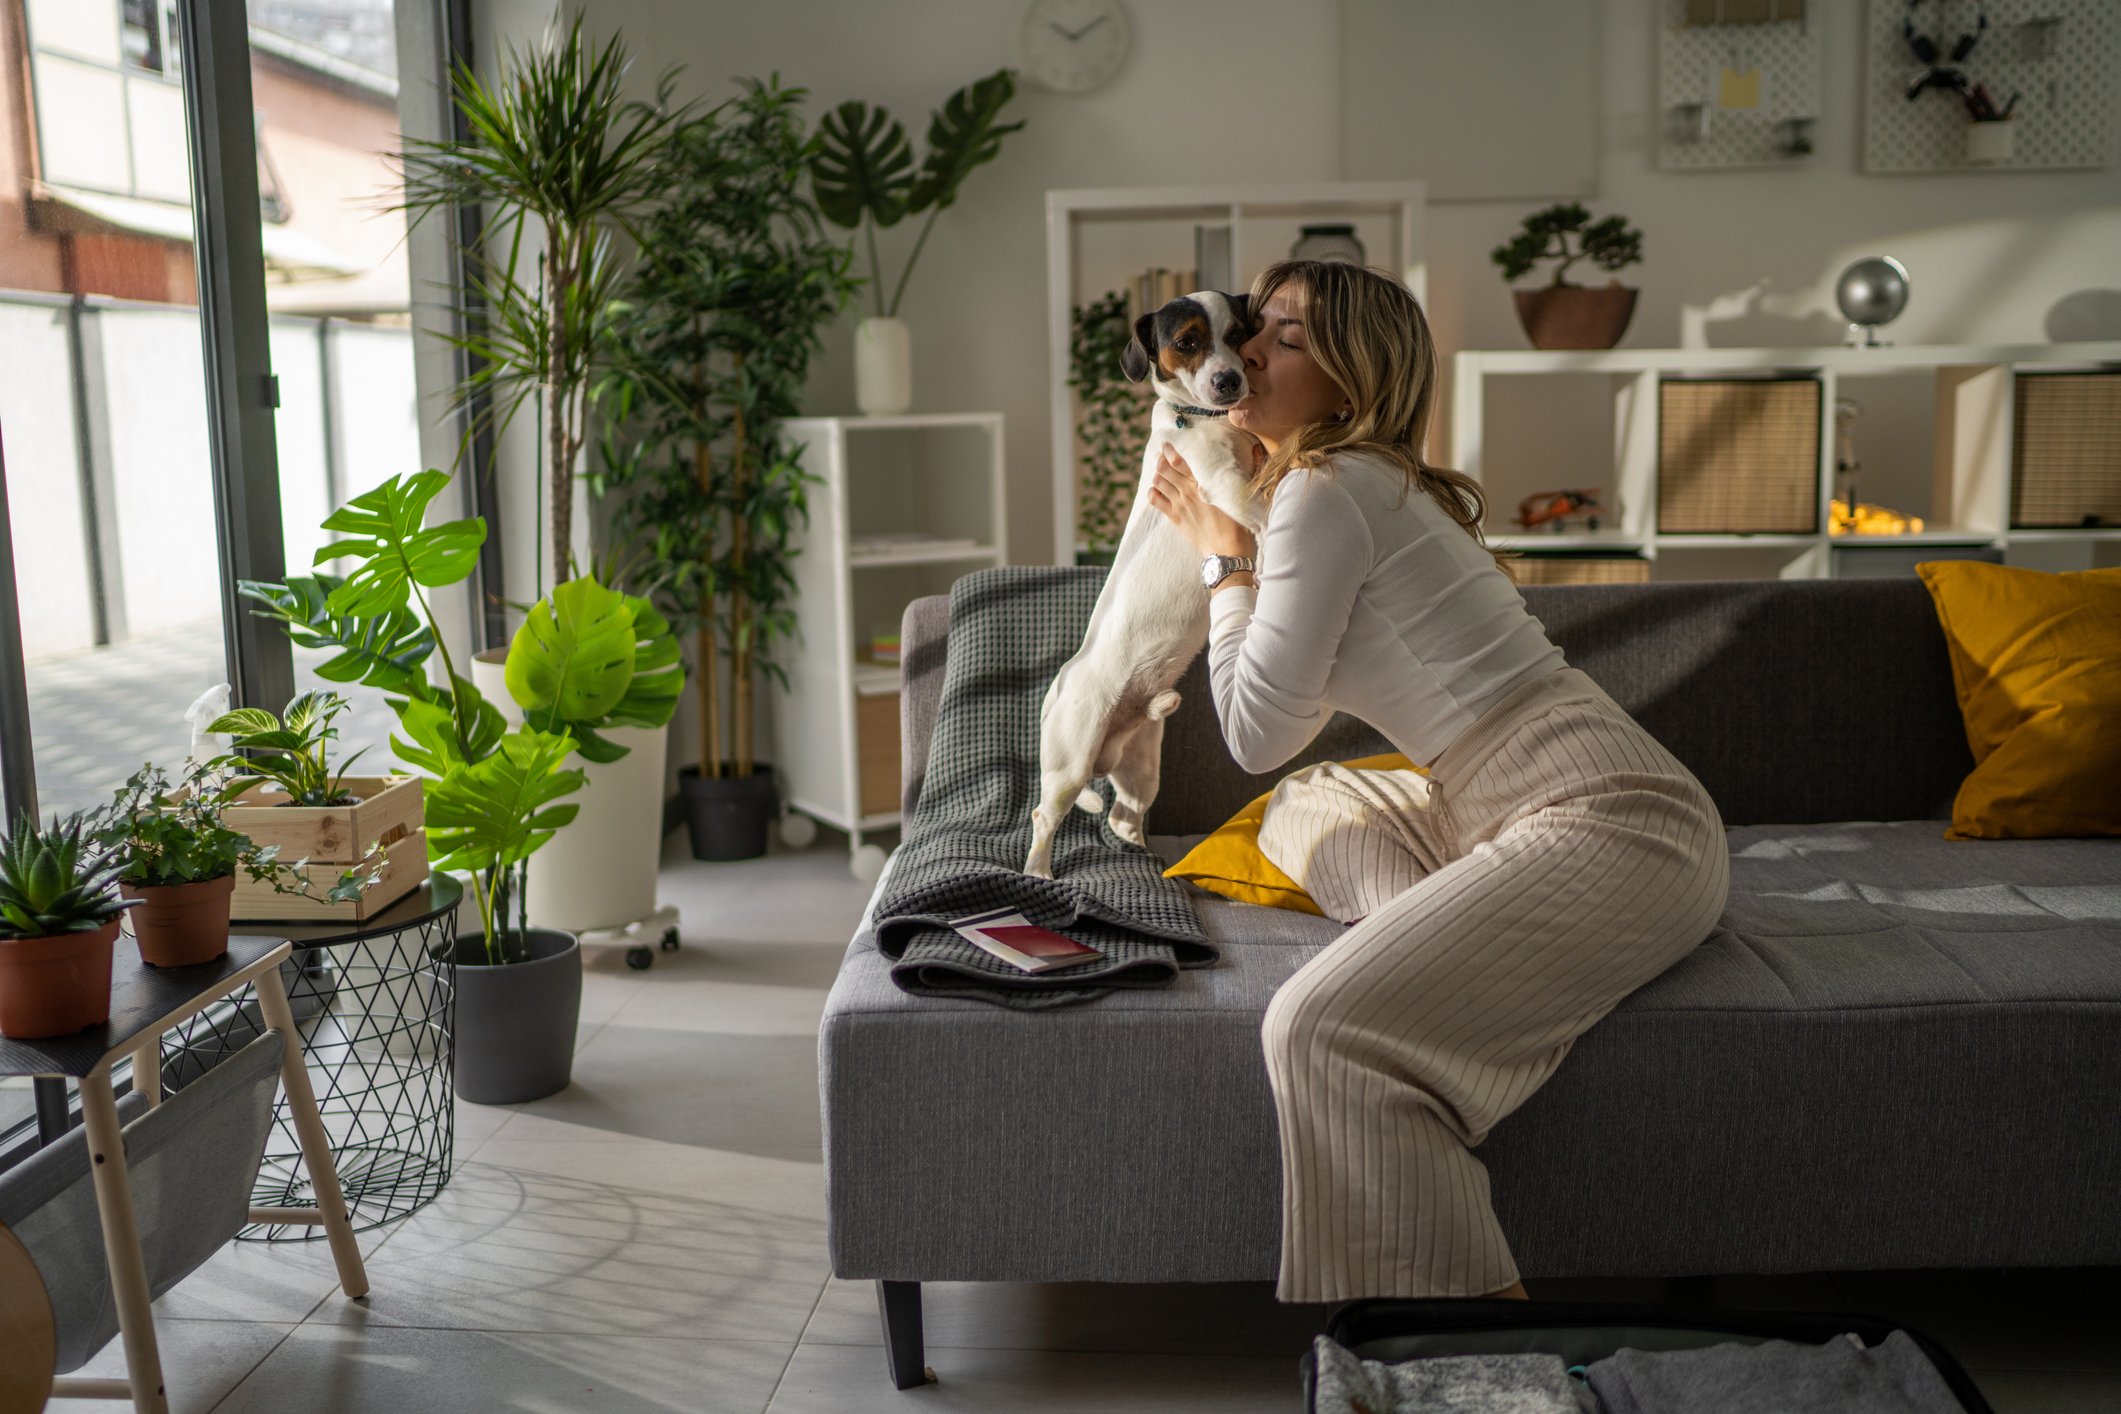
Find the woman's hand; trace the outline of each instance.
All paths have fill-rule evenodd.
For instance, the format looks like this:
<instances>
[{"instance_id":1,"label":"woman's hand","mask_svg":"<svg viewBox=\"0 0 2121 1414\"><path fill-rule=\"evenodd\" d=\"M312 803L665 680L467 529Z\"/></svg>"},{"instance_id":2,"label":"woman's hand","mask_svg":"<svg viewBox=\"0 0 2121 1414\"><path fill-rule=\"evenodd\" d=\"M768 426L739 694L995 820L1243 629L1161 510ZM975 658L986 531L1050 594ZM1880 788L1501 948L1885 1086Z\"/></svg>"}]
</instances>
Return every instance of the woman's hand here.
<instances>
[{"instance_id":1,"label":"woman's hand","mask_svg":"<svg viewBox=\"0 0 2121 1414\"><path fill-rule=\"evenodd\" d=\"M1173 523L1183 537L1202 555L1214 554L1250 556L1256 553L1256 538L1239 522L1205 499L1185 460L1171 443L1166 441L1150 492L1151 503Z\"/></svg>"}]
</instances>

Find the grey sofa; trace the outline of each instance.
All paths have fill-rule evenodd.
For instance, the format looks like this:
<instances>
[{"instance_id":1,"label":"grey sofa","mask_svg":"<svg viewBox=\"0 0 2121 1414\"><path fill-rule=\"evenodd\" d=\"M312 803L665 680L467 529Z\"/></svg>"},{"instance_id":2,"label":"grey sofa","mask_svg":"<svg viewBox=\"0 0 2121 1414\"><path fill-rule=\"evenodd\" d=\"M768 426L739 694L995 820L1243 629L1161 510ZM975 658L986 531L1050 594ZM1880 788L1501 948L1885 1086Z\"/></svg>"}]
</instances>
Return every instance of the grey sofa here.
<instances>
[{"instance_id":1,"label":"grey sofa","mask_svg":"<svg viewBox=\"0 0 2121 1414\"><path fill-rule=\"evenodd\" d=\"M1970 765L1940 627L1921 583L1908 579L1528 587L1523 595L1558 645L1702 779L1726 818L1733 858L1731 904L1714 935L1584 1034L1555 1075L1480 1146L1498 1214L1526 1278L2121 1263L2121 1133L2110 1108L2121 1083L2121 840L1945 841L1951 798ZM920 1380L920 1281L1216 1281L1275 1277L1280 1223L1275 1120L1257 1033L1268 998L1341 927L1316 917L1228 902L1200 892L1202 925L1226 945L1219 966L1183 973L1175 984L1042 1014L905 995L892 984L865 924L848 950L822 1020L820 1054L831 1268L840 1278L877 1279L894 1379ZM1337 716L1303 754L1267 776L1249 776L1228 759L1199 660L1166 736L1162 792L1149 817L1151 844L1168 861L1297 766L1391 749L1361 722ZM947 648L947 599L914 602L902 624L904 799L916 801Z\"/></svg>"}]
</instances>

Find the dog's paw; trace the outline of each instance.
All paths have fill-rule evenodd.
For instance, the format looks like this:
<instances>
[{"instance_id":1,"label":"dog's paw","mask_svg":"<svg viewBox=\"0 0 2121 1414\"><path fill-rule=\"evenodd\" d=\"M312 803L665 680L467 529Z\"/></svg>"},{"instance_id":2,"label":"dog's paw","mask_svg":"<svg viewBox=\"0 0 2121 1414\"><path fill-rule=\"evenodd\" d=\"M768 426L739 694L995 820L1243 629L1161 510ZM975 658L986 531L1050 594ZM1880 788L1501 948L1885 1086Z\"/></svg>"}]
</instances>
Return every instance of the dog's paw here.
<instances>
[{"instance_id":1,"label":"dog's paw","mask_svg":"<svg viewBox=\"0 0 2121 1414\"><path fill-rule=\"evenodd\" d=\"M1076 807L1092 814L1102 813L1106 807L1103 799L1093 788L1086 786L1081 791L1076 802Z\"/></svg>"},{"instance_id":2,"label":"dog's paw","mask_svg":"<svg viewBox=\"0 0 2121 1414\"><path fill-rule=\"evenodd\" d=\"M1151 721L1157 721L1168 717L1176 711L1182 699L1180 694L1174 690L1167 689L1155 695L1150 701L1146 709L1146 716Z\"/></svg>"}]
</instances>

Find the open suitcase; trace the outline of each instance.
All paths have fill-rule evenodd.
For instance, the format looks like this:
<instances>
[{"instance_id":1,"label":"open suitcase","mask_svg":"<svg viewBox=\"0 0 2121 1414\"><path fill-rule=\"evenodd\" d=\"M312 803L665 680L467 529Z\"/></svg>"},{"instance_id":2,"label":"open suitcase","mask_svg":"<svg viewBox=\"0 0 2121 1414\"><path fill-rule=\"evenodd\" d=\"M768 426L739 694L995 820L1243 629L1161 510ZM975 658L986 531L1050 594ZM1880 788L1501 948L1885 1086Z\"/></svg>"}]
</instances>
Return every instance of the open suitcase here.
<instances>
[{"instance_id":1,"label":"open suitcase","mask_svg":"<svg viewBox=\"0 0 2121 1414\"><path fill-rule=\"evenodd\" d=\"M1551 1302L1456 1298L1356 1301L1342 1308L1331 1317L1326 1334L1361 1359L1392 1363L1431 1357L1492 1354L1554 1354L1570 1366L1586 1366L1626 1347L1644 1351L1686 1350L1732 1340L1754 1344L1770 1340L1822 1343L1853 1331L1867 1347L1878 1345L1895 1331L1904 1331L1930 1361L1967 1414L1994 1414L1969 1375L1946 1350L1921 1332L1882 1317L1850 1313L1659 1305ZM1318 1414L1315 1353L1305 1352L1301 1366L1307 1414Z\"/></svg>"}]
</instances>

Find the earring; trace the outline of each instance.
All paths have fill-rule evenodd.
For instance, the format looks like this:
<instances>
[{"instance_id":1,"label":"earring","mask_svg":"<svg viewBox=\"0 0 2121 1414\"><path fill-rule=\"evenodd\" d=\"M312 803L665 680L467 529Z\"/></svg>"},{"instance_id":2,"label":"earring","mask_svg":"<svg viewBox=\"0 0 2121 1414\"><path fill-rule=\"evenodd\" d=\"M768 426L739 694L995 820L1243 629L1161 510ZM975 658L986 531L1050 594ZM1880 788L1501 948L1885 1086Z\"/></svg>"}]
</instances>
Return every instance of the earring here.
<instances>
[{"instance_id":1,"label":"earring","mask_svg":"<svg viewBox=\"0 0 2121 1414\"><path fill-rule=\"evenodd\" d=\"M1344 424L1350 421L1352 416L1352 409L1341 409L1334 417L1335 422Z\"/></svg>"}]
</instances>

